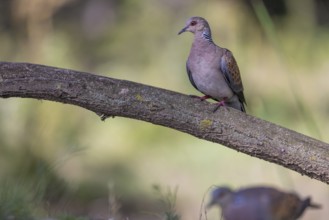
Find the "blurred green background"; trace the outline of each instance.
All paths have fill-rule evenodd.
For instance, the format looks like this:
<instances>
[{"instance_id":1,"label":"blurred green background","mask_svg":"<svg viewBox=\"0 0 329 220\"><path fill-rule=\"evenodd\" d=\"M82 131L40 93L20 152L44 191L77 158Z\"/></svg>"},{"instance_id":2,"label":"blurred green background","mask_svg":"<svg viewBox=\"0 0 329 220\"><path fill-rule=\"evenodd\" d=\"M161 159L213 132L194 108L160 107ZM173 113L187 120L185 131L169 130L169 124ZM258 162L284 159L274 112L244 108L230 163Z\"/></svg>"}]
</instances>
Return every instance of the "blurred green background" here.
<instances>
[{"instance_id":1,"label":"blurred green background","mask_svg":"<svg viewBox=\"0 0 329 220\"><path fill-rule=\"evenodd\" d=\"M248 113L326 142L329 142L329 98L329 2L324 0L248 1L236 0L49 0L1 0L0 5L0 55L2 61L29 62L77 70L139 82L188 94L199 94L189 83L185 69L185 63L192 41L192 34L176 35L190 16L202 16L208 20L212 29L214 41L220 46L228 48L234 53L240 68L244 84ZM199 219L202 201L211 185L227 185L234 188L263 184L297 192L302 196L311 195L314 201L323 205L323 209L319 211L307 211L302 219L328 220L329 210L329 186L279 166L173 130L139 121L117 117L103 122L94 114L78 107L45 101L14 99L0 99L0 218L31 219L52 216L64 219L74 219L68 216L78 216L91 219L165 219L168 209L179 214L182 219ZM208 219L218 219L218 209L208 210Z\"/></svg>"}]
</instances>

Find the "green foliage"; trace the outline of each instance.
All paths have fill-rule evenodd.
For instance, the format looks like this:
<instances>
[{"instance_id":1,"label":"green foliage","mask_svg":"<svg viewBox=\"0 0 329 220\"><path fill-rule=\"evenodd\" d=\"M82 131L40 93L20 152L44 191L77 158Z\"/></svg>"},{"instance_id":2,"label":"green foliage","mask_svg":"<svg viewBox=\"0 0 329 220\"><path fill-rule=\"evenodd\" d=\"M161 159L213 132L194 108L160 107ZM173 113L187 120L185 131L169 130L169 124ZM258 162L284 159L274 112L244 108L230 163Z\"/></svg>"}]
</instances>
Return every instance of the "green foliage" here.
<instances>
[{"instance_id":1,"label":"green foliage","mask_svg":"<svg viewBox=\"0 0 329 220\"><path fill-rule=\"evenodd\" d=\"M164 208L164 220L179 220L181 219L179 214L177 213L176 206L177 195L178 187L174 187L176 188L173 190L169 188L168 188L164 191L160 185L153 185L153 189L155 193L159 199L162 208Z\"/></svg>"},{"instance_id":2,"label":"green foliage","mask_svg":"<svg viewBox=\"0 0 329 220\"><path fill-rule=\"evenodd\" d=\"M53 165L48 161L36 155L28 149L23 149L24 154L18 154L17 159L23 156L24 158L17 160L15 164L11 164L12 166L11 174L7 174L10 178L15 180L21 182L23 187L31 187L31 191L34 195L35 199L42 200L49 203L56 201L65 193L66 189L66 182L61 178L57 174L55 170Z\"/></svg>"},{"instance_id":3,"label":"green foliage","mask_svg":"<svg viewBox=\"0 0 329 220\"><path fill-rule=\"evenodd\" d=\"M2 181L0 184L0 219L7 220L13 219L18 220L33 220L33 214L36 203L35 196L32 191L31 194L31 188L27 188L27 187L23 185L25 183L19 183L12 181Z\"/></svg>"}]
</instances>

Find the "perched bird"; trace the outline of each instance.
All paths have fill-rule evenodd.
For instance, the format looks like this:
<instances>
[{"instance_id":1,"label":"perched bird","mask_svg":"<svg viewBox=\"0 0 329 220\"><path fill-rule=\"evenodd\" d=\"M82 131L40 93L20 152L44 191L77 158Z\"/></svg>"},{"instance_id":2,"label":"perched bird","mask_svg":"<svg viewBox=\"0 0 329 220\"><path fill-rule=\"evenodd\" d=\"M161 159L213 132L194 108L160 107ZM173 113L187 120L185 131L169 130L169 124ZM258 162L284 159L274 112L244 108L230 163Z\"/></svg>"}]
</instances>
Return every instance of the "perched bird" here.
<instances>
[{"instance_id":1,"label":"perched bird","mask_svg":"<svg viewBox=\"0 0 329 220\"><path fill-rule=\"evenodd\" d=\"M212 193L210 202L207 207L218 205L221 207L224 220L296 220L302 215L306 208L321 208L321 206L316 204L311 203L310 197L303 200L297 194L284 192L278 190L270 187L256 187L246 188L235 191L233 191L227 187L217 187Z\"/></svg>"},{"instance_id":2,"label":"perched bird","mask_svg":"<svg viewBox=\"0 0 329 220\"><path fill-rule=\"evenodd\" d=\"M185 32L190 32L194 34L194 39L186 65L188 76L190 81L195 88L206 96L200 97L202 101L206 99L211 98L219 102L214 110L215 111L221 106L228 106L239 110L245 112L244 104L246 103L243 91L243 87L239 69L234 57L233 57L232 52L227 49L218 46L213 42L209 25L205 19L200 17L192 17L186 21L186 25L178 34Z\"/></svg>"}]
</instances>

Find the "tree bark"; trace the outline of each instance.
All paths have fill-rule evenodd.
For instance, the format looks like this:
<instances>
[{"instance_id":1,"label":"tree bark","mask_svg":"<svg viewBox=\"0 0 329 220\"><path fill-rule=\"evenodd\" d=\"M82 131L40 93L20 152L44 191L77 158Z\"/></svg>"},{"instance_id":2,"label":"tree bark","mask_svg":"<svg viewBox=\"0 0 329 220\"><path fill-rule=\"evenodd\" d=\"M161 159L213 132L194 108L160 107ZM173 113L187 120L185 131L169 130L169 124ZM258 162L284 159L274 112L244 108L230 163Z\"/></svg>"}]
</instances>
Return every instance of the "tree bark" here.
<instances>
[{"instance_id":1,"label":"tree bark","mask_svg":"<svg viewBox=\"0 0 329 220\"><path fill-rule=\"evenodd\" d=\"M117 116L126 117L145 121L171 128L187 133L199 138L221 144L254 157L275 163L326 183L329 183L329 145L320 141L227 107L220 108L217 112L213 113L213 105L207 102L201 102L194 98L176 92L124 80L120 80L77 71L33 64L0 62L0 97L4 98L15 97L43 99L76 105L102 115L102 119Z\"/></svg>"}]
</instances>

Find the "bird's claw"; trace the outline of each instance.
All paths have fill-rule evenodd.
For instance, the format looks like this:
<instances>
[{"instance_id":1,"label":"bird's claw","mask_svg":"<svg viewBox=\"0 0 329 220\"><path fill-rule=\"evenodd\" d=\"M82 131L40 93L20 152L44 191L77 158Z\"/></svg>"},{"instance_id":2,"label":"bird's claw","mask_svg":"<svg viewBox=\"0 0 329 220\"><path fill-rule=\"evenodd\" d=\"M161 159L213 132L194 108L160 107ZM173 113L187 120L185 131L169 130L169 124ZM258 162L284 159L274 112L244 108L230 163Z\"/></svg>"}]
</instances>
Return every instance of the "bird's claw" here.
<instances>
[{"instance_id":1,"label":"bird's claw","mask_svg":"<svg viewBox=\"0 0 329 220\"><path fill-rule=\"evenodd\" d=\"M226 106L225 101L226 100L223 100L217 103L216 104L215 108L214 108L213 112L215 112L222 106Z\"/></svg>"}]
</instances>

